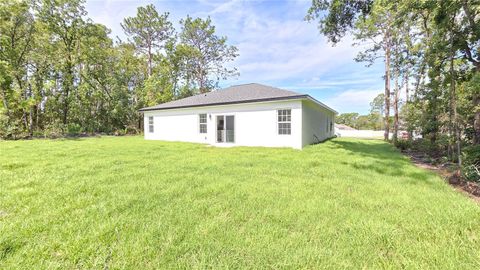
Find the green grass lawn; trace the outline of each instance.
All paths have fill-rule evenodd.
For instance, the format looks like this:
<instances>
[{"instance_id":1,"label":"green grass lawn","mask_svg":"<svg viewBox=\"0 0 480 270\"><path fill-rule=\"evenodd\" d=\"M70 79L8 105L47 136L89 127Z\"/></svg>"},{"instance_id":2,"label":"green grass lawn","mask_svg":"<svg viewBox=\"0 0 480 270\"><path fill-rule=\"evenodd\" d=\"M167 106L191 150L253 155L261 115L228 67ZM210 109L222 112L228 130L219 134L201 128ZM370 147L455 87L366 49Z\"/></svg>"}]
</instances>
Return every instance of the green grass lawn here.
<instances>
[{"instance_id":1,"label":"green grass lawn","mask_svg":"<svg viewBox=\"0 0 480 270\"><path fill-rule=\"evenodd\" d=\"M0 269L87 268L133 269L158 268L421 268L479 269L480 265L480 205L449 187L440 177L416 167L385 142L373 140L336 139L303 150L258 148L217 148L194 144L147 141L140 137L106 137L70 140L0 141Z\"/></svg>"}]
</instances>

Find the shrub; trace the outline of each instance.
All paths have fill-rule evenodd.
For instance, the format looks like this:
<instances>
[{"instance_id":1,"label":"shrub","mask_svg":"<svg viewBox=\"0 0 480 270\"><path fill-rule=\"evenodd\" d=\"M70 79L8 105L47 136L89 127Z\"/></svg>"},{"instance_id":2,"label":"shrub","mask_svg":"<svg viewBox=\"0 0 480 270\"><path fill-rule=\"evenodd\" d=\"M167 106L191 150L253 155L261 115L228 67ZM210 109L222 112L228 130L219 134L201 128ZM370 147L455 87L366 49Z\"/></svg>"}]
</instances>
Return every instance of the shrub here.
<instances>
[{"instance_id":1,"label":"shrub","mask_svg":"<svg viewBox=\"0 0 480 270\"><path fill-rule=\"evenodd\" d=\"M9 120L7 116L3 114L0 109L0 138L5 139L21 139L29 137L29 135L27 131L23 129L23 125L20 119L12 118Z\"/></svg>"},{"instance_id":2,"label":"shrub","mask_svg":"<svg viewBox=\"0 0 480 270\"><path fill-rule=\"evenodd\" d=\"M74 136L80 134L82 130L82 128L79 124L73 123L69 123L67 127L67 134L71 136Z\"/></svg>"},{"instance_id":3,"label":"shrub","mask_svg":"<svg viewBox=\"0 0 480 270\"><path fill-rule=\"evenodd\" d=\"M45 136L45 135L44 131L40 130L34 130L32 135L33 135L34 138L40 138Z\"/></svg>"},{"instance_id":4,"label":"shrub","mask_svg":"<svg viewBox=\"0 0 480 270\"><path fill-rule=\"evenodd\" d=\"M475 182L480 183L480 162L478 162L475 164L463 165L462 167L462 171L464 176L467 181L471 181Z\"/></svg>"},{"instance_id":5,"label":"shrub","mask_svg":"<svg viewBox=\"0 0 480 270\"><path fill-rule=\"evenodd\" d=\"M413 141L411 144L412 149L422 152L427 153L431 153L436 151L437 150L437 146L431 143L430 140L421 138L423 139L418 139Z\"/></svg>"},{"instance_id":6,"label":"shrub","mask_svg":"<svg viewBox=\"0 0 480 270\"><path fill-rule=\"evenodd\" d=\"M127 126L124 131L125 131L125 134L134 135L138 134L140 133L138 129L134 126Z\"/></svg>"},{"instance_id":7,"label":"shrub","mask_svg":"<svg viewBox=\"0 0 480 270\"><path fill-rule=\"evenodd\" d=\"M411 141L402 139L400 139L395 142L395 146L401 150L404 151L411 148L412 144Z\"/></svg>"},{"instance_id":8,"label":"shrub","mask_svg":"<svg viewBox=\"0 0 480 270\"><path fill-rule=\"evenodd\" d=\"M462 166L462 171L466 180L470 181L479 182L480 184L480 145L470 145L472 146L465 147L462 152L463 161Z\"/></svg>"},{"instance_id":9,"label":"shrub","mask_svg":"<svg viewBox=\"0 0 480 270\"><path fill-rule=\"evenodd\" d=\"M63 136L64 126L62 123L58 122L54 122L49 124L44 128L44 136L50 138L58 138Z\"/></svg>"},{"instance_id":10,"label":"shrub","mask_svg":"<svg viewBox=\"0 0 480 270\"><path fill-rule=\"evenodd\" d=\"M118 136L124 136L126 134L125 130L121 129L118 129L114 131L113 134L113 135Z\"/></svg>"}]
</instances>

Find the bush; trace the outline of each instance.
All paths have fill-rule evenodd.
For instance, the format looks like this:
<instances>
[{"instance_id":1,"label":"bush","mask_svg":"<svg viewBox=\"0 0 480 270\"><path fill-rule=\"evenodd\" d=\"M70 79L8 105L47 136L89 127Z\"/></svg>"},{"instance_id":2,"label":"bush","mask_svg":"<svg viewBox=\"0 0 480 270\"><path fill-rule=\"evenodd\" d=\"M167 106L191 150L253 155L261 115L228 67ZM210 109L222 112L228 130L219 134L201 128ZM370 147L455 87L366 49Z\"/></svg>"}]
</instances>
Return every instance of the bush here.
<instances>
[{"instance_id":1,"label":"bush","mask_svg":"<svg viewBox=\"0 0 480 270\"><path fill-rule=\"evenodd\" d=\"M114 137L115 136L124 136L126 134L125 131L126 130L120 129L116 130L113 132Z\"/></svg>"},{"instance_id":2,"label":"bush","mask_svg":"<svg viewBox=\"0 0 480 270\"><path fill-rule=\"evenodd\" d=\"M395 146L399 149L403 151L404 151L411 148L412 145L411 141L402 139L399 139L395 142Z\"/></svg>"},{"instance_id":3,"label":"bush","mask_svg":"<svg viewBox=\"0 0 480 270\"><path fill-rule=\"evenodd\" d=\"M465 147L462 152L463 161L462 164L462 171L464 176L466 180L470 181L479 182L480 184L480 145L474 145L466 147Z\"/></svg>"},{"instance_id":4,"label":"bush","mask_svg":"<svg viewBox=\"0 0 480 270\"><path fill-rule=\"evenodd\" d=\"M480 163L475 163L477 164L463 165L462 167L462 171L464 176L467 181L470 181L480 183Z\"/></svg>"},{"instance_id":5,"label":"bush","mask_svg":"<svg viewBox=\"0 0 480 270\"><path fill-rule=\"evenodd\" d=\"M45 135L44 131L40 130L34 130L32 135L33 135L34 138L40 138L45 136Z\"/></svg>"},{"instance_id":6,"label":"bush","mask_svg":"<svg viewBox=\"0 0 480 270\"><path fill-rule=\"evenodd\" d=\"M67 135L72 136L79 135L81 133L82 129L82 128L79 124L73 123L69 124L68 123L67 130Z\"/></svg>"},{"instance_id":7,"label":"bush","mask_svg":"<svg viewBox=\"0 0 480 270\"><path fill-rule=\"evenodd\" d=\"M49 124L44 128L44 136L50 138L58 138L63 136L64 126L62 123L58 122L54 122Z\"/></svg>"},{"instance_id":8,"label":"bush","mask_svg":"<svg viewBox=\"0 0 480 270\"><path fill-rule=\"evenodd\" d=\"M140 133L140 131L134 126L127 126L124 131L125 131L125 134L131 135L135 135Z\"/></svg>"},{"instance_id":9,"label":"bush","mask_svg":"<svg viewBox=\"0 0 480 270\"><path fill-rule=\"evenodd\" d=\"M413 150L428 154L429 155L433 156L437 156L439 152L439 147L436 145L431 143L431 141L427 139L418 139L411 142L411 147Z\"/></svg>"},{"instance_id":10,"label":"bush","mask_svg":"<svg viewBox=\"0 0 480 270\"><path fill-rule=\"evenodd\" d=\"M5 139L15 139L13 140L28 138L29 136L28 132L27 131L23 129L23 125L20 118L13 118L9 119L6 115L3 114L1 110L0 111L0 138Z\"/></svg>"}]
</instances>

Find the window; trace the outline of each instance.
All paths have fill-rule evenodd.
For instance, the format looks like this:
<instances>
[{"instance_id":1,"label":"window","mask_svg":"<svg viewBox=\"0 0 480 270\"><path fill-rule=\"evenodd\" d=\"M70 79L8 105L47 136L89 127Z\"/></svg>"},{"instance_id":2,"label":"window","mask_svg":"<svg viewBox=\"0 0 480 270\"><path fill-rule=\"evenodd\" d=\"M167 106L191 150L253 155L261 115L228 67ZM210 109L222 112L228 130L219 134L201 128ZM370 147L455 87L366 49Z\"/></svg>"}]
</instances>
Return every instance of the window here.
<instances>
[{"instance_id":1,"label":"window","mask_svg":"<svg viewBox=\"0 0 480 270\"><path fill-rule=\"evenodd\" d=\"M154 120L153 116L149 116L148 119L148 121L149 133L153 133L154 131Z\"/></svg>"},{"instance_id":2,"label":"window","mask_svg":"<svg viewBox=\"0 0 480 270\"><path fill-rule=\"evenodd\" d=\"M207 133L207 114L199 114L199 129L200 133Z\"/></svg>"},{"instance_id":3,"label":"window","mask_svg":"<svg viewBox=\"0 0 480 270\"><path fill-rule=\"evenodd\" d=\"M277 110L278 122L278 134L281 135L290 135L291 133L291 111L292 110L288 109Z\"/></svg>"},{"instance_id":4,"label":"window","mask_svg":"<svg viewBox=\"0 0 480 270\"><path fill-rule=\"evenodd\" d=\"M330 132L334 131L333 130L333 123L330 119Z\"/></svg>"}]
</instances>

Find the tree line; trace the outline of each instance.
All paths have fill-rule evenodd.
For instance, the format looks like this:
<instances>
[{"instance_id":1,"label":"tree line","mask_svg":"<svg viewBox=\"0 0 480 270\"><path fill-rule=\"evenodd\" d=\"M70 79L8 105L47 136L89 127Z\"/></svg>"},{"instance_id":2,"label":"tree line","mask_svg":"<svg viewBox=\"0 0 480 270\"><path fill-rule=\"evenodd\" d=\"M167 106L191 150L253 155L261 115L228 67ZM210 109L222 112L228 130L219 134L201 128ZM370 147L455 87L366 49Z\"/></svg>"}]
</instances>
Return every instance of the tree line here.
<instances>
[{"instance_id":1,"label":"tree line","mask_svg":"<svg viewBox=\"0 0 480 270\"><path fill-rule=\"evenodd\" d=\"M397 134L401 124L411 134L415 132L421 135L431 148L441 152L448 159L457 163L480 179L480 14L480 2L469 0L406 0L400 1L378 0L313 0L305 19L318 22L320 31L334 44L339 42L347 35L352 36L357 44L361 44L365 49L358 54L355 61L365 62L368 66L378 60L382 60L384 64L384 102L383 123L386 141L388 134L393 131L393 143L398 144Z\"/></svg>"},{"instance_id":2,"label":"tree line","mask_svg":"<svg viewBox=\"0 0 480 270\"><path fill-rule=\"evenodd\" d=\"M378 94L370 103L370 112L365 115L361 115L355 112L345 113L340 114L336 116L335 120L336 124L341 124L346 125L355 129L366 130L382 130L384 127L383 117L384 111L384 94ZM391 116L389 121L390 125L393 121L393 118Z\"/></svg>"},{"instance_id":3,"label":"tree line","mask_svg":"<svg viewBox=\"0 0 480 270\"><path fill-rule=\"evenodd\" d=\"M0 2L0 138L23 138L38 135L44 136L83 132L90 133L104 132L109 133L140 132L142 127L143 119L137 109L187 96L210 91L218 86L219 81L238 74L236 68L228 68L226 64L238 56L237 48L227 44L227 38L218 35L210 19L186 17L178 22L179 28L175 29L168 12L159 13L153 5L139 7L135 16L124 19L121 25L127 40L109 38L110 30L105 26L88 19L83 0L7 0Z\"/></svg>"}]
</instances>

